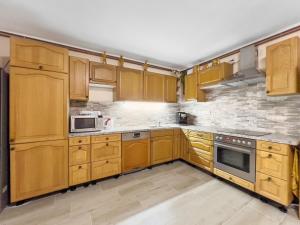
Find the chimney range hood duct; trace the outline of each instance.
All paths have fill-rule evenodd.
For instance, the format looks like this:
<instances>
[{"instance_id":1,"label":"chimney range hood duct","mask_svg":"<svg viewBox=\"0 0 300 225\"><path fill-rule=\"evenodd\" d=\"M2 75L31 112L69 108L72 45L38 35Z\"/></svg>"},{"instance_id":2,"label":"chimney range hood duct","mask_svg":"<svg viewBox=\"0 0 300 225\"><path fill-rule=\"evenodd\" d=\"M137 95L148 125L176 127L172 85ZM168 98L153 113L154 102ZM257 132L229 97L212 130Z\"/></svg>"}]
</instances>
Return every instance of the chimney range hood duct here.
<instances>
[{"instance_id":1,"label":"chimney range hood duct","mask_svg":"<svg viewBox=\"0 0 300 225\"><path fill-rule=\"evenodd\" d=\"M204 87L201 87L201 89L209 89L223 87L233 87L246 86L264 81L265 81L265 74L257 69L257 55L256 48L254 45L250 45L240 50L239 71L236 73L232 75L232 77L227 80L224 80L219 83L218 84Z\"/></svg>"}]
</instances>

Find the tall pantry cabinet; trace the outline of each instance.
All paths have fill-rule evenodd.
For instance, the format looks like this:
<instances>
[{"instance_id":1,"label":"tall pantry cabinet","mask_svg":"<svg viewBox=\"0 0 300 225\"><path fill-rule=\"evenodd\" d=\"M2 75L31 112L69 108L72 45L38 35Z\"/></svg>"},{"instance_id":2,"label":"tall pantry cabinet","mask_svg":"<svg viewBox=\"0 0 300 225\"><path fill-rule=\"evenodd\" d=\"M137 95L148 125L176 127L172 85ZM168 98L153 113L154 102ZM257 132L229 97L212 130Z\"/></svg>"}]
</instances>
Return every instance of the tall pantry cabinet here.
<instances>
[{"instance_id":1,"label":"tall pantry cabinet","mask_svg":"<svg viewBox=\"0 0 300 225\"><path fill-rule=\"evenodd\" d=\"M11 183L11 202L15 202L58 190L68 187L68 117L69 85L68 50L62 48L39 42L26 39L11 38L10 99L10 161Z\"/></svg>"}]
</instances>

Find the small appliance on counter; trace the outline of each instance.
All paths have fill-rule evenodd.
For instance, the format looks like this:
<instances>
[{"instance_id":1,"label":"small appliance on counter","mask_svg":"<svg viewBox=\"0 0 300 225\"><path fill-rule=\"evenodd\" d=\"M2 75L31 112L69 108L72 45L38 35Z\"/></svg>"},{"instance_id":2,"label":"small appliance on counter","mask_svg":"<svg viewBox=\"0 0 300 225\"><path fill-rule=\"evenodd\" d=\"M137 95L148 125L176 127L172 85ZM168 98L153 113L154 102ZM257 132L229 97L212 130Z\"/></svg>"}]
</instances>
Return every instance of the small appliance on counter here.
<instances>
[{"instance_id":1,"label":"small appliance on counter","mask_svg":"<svg viewBox=\"0 0 300 225\"><path fill-rule=\"evenodd\" d=\"M103 120L102 118L103 124L103 129L107 130L108 129L112 129L114 125L114 122L112 117L108 116L103 116Z\"/></svg>"},{"instance_id":2,"label":"small appliance on counter","mask_svg":"<svg viewBox=\"0 0 300 225\"><path fill-rule=\"evenodd\" d=\"M100 111L82 111L78 114L80 115L74 115L70 116L70 132L88 132L101 131L103 128L103 120L102 115Z\"/></svg>"},{"instance_id":3,"label":"small appliance on counter","mask_svg":"<svg viewBox=\"0 0 300 225\"><path fill-rule=\"evenodd\" d=\"M176 118L176 122L179 124L187 125L188 123L187 118L188 120L188 114L184 112L177 112Z\"/></svg>"}]
</instances>

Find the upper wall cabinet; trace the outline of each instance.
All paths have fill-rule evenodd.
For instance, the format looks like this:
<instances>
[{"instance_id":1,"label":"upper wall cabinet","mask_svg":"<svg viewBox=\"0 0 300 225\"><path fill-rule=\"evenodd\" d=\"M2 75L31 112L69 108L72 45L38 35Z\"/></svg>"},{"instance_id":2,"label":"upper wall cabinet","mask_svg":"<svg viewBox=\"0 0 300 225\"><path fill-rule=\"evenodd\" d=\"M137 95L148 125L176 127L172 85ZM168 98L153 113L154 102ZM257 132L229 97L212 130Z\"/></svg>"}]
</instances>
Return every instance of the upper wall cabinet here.
<instances>
[{"instance_id":1,"label":"upper wall cabinet","mask_svg":"<svg viewBox=\"0 0 300 225\"><path fill-rule=\"evenodd\" d=\"M146 71L144 73L144 100L151 101L163 102L164 100L164 76L160 74Z\"/></svg>"},{"instance_id":2,"label":"upper wall cabinet","mask_svg":"<svg viewBox=\"0 0 300 225\"><path fill-rule=\"evenodd\" d=\"M177 78L172 76L164 76L164 100L165 102L176 103L177 101Z\"/></svg>"},{"instance_id":3,"label":"upper wall cabinet","mask_svg":"<svg viewBox=\"0 0 300 225\"><path fill-rule=\"evenodd\" d=\"M300 78L299 80L300 72L300 45L298 37L294 37L267 47L266 58L266 85L267 89L266 91L268 95L284 95L295 94L300 92Z\"/></svg>"},{"instance_id":4,"label":"upper wall cabinet","mask_svg":"<svg viewBox=\"0 0 300 225\"><path fill-rule=\"evenodd\" d=\"M200 89L199 89L198 85L197 81L198 83L197 71L193 71L193 73L185 76L185 101L187 101L196 100L200 102L204 102L205 100L205 92Z\"/></svg>"},{"instance_id":5,"label":"upper wall cabinet","mask_svg":"<svg viewBox=\"0 0 300 225\"><path fill-rule=\"evenodd\" d=\"M127 68L122 67L118 67L117 70L117 100L127 100L138 101L143 99L143 71Z\"/></svg>"},{"instance_id":6,"label":"upper wall cabinet","mask_svg":"<svg viewBox=\"0 0 300 225\"><path fill-rule=\"evenodd\" d=\"M69 85L69 79L68 74L45 71L23 68L11 67L10 72L10 143L13 144L53 140L66 139L68 136L68 107Z\"/></svg>"},{"instance_id":7,"label":"upper wall cabinet","mask_svg":"<svg viewBox=\"0 0 300 225\"><path fill-rule=\"evenodd\" d=\"M68 62L69 58L68 54L68 50L66 49L40 42L22 38L18 38L12 37L11 40L11 58L10 65L15 66L42 70L59 72L68 73L69 64Z\"/></svg>"},{"instance_id":8,"label":"upper wall cabinet","mask_svg":"<svg viewBox=\"0 0 300 225\"><path fill-rule=\"evenodd\" d=\"M73 100L84 100L84 101L88 100L89 94L89 60L75 57L70 57L70 99Z\"/></svg>"},{"instance_id":9,"label":"upper wall cabinet","mask_svg":"<svg viewBox=\"0 0 300 225\"><path fill-rule=\"evenodd\" d=\"M186 101L195 100L197 99L197 72L193 72L192 74L189 74L185 76L185 99Z\"/></svg>"},{"instance_id":10,"label":"upper wall cabinet","mask_svg":"<svg viewBox=\"0 0 300 225\"><path fill-rule=\"evenodd\" d=\"M222 63L213 66L209 68L203 69L205 70L200 70L198 74L198 82L201 89L201 86L207 86L215 84L221 81L230 77L233 73L233 68L232 64L226 63Z\"/></svg>"},{"instance_id":11,"label":"upper wall cabinet","mask_svg":"<svg viewBox=\"0 0 300 225\"><path fill-rule=\"evenodd\" d=\"M115 85L116 83L116 66L111 65L102 63L94 62L90 62L90 78L93 83L99 83L104 84Z\"/></svg>"}]
</instances>

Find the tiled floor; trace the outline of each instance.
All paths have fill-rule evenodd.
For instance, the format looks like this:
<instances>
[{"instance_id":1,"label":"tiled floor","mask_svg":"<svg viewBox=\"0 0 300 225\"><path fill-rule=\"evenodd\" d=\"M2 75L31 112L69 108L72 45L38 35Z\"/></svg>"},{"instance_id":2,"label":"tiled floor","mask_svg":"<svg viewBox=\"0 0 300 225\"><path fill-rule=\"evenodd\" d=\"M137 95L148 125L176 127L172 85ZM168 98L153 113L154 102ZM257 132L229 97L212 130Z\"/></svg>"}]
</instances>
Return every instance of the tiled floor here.
<instances>
[{"instance_id":1,"label":"tiled floor","mask_svg":"<svg viewBox=\"0 0 300 225\"><path fill-rule=\"evenodd\" d=\"M107 224L130 225L210 225L218 224L231 225L293 225L300 224L294 209L290 209L288 214L282 213L277 209L254 198L242 191L208 175L182 162L175 163L156 167L151 170L146 170L133 174L122 176L118 179L110 179L89 187L64 194L59 194L31 202L19 207L6 208L0 216L0 225L96 225Z\"/></svg>"}]
</instances>

